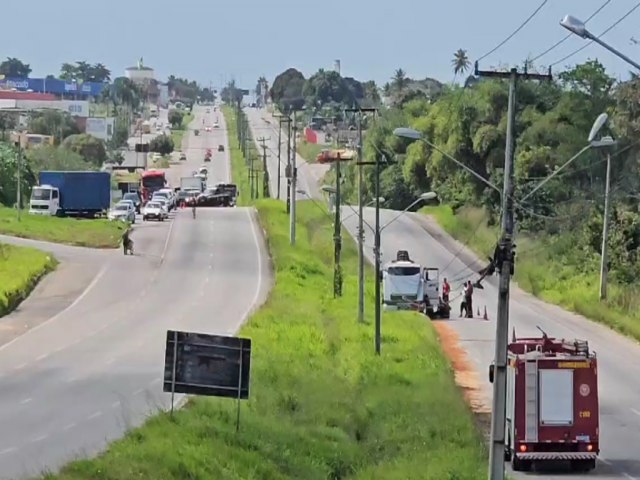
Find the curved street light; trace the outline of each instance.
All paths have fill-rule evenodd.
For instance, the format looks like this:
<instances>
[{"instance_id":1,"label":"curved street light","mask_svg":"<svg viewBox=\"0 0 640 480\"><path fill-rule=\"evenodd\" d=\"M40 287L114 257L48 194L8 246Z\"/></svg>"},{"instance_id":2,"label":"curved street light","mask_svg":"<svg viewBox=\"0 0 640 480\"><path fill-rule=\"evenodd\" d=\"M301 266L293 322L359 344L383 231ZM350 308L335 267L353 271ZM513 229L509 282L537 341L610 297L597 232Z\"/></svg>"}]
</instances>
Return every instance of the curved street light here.
<instances>
[{"instance_id":1,"label":"curved street light","mask_svg":"<svg viewBox=\"0 0 640 480\"><path fill-rule=\"evenodd\" d=\"M572 15L567 15L560 21L560 25L571 32L584 39L587 39L597 43L608 50L615 55L636 68L640 70L640 65L599 38L587 30L585 23Z\"/></svg>"}]
</instances>

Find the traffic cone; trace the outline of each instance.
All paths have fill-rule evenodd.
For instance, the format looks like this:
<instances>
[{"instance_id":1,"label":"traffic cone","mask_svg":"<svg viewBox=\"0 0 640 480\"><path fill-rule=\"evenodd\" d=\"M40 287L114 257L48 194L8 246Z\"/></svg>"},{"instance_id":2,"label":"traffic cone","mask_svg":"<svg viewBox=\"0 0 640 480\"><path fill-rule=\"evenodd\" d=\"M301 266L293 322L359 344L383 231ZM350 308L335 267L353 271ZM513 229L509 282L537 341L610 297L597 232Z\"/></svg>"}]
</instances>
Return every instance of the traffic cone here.
<instances>
[{"instance_id":1,"label":"traffic cone","mask_svg":"<svg viewBox=\"0 0 640 480\"><path fill-rule=\"evenodd\" d=\"M485 305L484 307L484 312L483 319L485 320L489 320L487 313L487 310Z\"/></svg>"}]
</instances>

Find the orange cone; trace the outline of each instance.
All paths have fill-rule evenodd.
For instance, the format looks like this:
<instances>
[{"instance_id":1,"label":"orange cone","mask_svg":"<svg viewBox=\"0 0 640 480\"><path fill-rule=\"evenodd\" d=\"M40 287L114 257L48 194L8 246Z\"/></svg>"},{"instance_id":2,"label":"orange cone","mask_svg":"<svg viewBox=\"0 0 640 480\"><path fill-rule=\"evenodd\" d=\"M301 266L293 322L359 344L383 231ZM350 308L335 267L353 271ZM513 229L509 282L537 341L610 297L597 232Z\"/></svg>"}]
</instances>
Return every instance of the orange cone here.
<instances>
[{"instance_id":1,"label":"orange cone","mask_svg":"<svg viewBox=\"0 0 640 480\"><path fill-rule=\"evenodd\" d=\"M487 310L485 305L484 309L484 313L483 318L485 320L489 320L487 313Z\"/></svg>"}]
</instances>

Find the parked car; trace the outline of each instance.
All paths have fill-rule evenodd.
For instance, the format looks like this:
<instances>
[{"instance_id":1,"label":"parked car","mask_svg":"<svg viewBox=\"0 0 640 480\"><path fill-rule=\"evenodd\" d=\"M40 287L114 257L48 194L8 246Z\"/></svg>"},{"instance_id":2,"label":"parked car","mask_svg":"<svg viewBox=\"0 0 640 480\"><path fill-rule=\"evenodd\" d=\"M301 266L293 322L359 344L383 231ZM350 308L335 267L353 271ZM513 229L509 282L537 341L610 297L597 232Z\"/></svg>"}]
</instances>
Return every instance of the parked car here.
<instances>
[{"instance_id":1,"label":"parked car","mask_svg":"<svg viewBox=\"0 0 640 480\"><path fill-rule=\"evenodd\" d=\"M219 124L217 121L215 123L214 121L213 128L219 128Z\"/></svg>"},{"instance_id":2,"label":"parked car","mask_svg":"<svg viewBox=\"0 0 640 480\"><path fill-rule=\"evenodd\" d=\"M152 200L148 203L156 203L160 204L164 211L165 211L167 215L167 217L170 210L168 201L165 197L159 196L152 198Z\"/></svg>"},{"instance_id":3,"label":"parked car","mask_svg":"<svg viewBox=\"0 0 640 480\"><path fill-rule=\"evenodd\" d=\"M181 161L186 161L187 159L187 157L185 153L184 152L180 152L179 159Z\"/></svg>"},{"instance_id":4,"label":"parked car","mask_svg":"<svg viewBox=\"0 0 640 480\"><path fill-rule=\"evenodd\" d=\"M231 196L227 193L214 193L209 190L204 193L198 196L196 200L197 206L202 207L231 207L233 203Z\"/></svg>"},{"instance_id":5,"label":"parked car","mask_svg":"<svg viewBox=\"0 0 640 480\"><path fill-rule=\"evenodd\" d=\"M132 202L119 202L109 211L108 216L109 220L126 221L135 223L135 208Z\"/></svg>"},{"instance_id":6,"label":"parked car","mask_svg":"<svg viewBox=\"0 0 640 480\"><path fill-rule=\"evenodd\" d=\"M164 219L168 217L168 213L163 207L160 202L150 201L152 202L147 203L143 209L143 221L146 221L150 219L155 219L159 221L164 221Z\"/></svg>"},{"instance_id":7,"label":"parked car","mask_svg":"<svg viewBox=\"0 0 640 480\"><path fill-rule=\"evenodd\" d=\"M180 205L184 202L189 205L194 202L196 197L201 193L195 190L182 190L178 192L177 199L177 204Z\"/></svg>"},{"instance_id":8,"label":"parked car","mask_svg":"<svg viewBox=\"0 0 640 480\"><path fill-rule=\"evenodd\" d=\"M210 126L206 126L205 129L206 132L210 132L212 131Z\"/></svg>"},{"instance_id":9,"label":"parked car","mask_svg":"<svg viewBox=\"0 0 640 480\"><path fill-rule=\"evenodd\" d=\"M225 149L224 145L220 144L218 146L218 152L224 152L225 150Z\"/></svg>"},{"instance_id":10,"label":"parked car","mask_svg":"<svg viewBox=\"0 0 640 480\"><path fill-rule=\"evenodd\" d=\"M142 204L142 200L137 192L129 192L125 194L124 193L123 200L129 200L133 202L135 207L136 213L140 213Z\"/></svg>"},{"instance_id":11,"label":"parked car","mask_svg":"<svg viewBox=\"0 0 640 480\"><path fill-rule=\"evenodd\" d=\"M153 193L152 200L154 201L160 198L164 199L167 203L167 207L169 211L175 208L175 200L173 192L169 189L162 189L157 191Z\"/></svg>"}]
</instances>

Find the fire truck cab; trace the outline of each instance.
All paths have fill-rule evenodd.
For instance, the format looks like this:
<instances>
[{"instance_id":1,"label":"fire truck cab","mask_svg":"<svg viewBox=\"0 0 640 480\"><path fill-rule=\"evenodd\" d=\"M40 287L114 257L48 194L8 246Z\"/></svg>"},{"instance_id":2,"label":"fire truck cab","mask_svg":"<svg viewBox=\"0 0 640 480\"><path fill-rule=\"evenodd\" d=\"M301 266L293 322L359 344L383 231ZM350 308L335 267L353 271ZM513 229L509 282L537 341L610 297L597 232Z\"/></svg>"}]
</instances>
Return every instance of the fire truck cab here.
<instances>
[{"instance_id":1,"label":"fire truck cab","mask_svg":"<svg viewBox=\"0 0 640 480\"><path fill-rule=\"evenodd\" d=\"M508 346L505 451L505 461L511 461L513 471L527 471L539 465L569 462L572 470L584 472L594 469L599 451L599 409L597 371L597 360L594 352L589 352L588 341L550 338L543 331L543 336L538 338L516 338L514 330L512 342ZM493 383L494 365L490 365L489 380Z\"/></svg>"}]
</instances>

